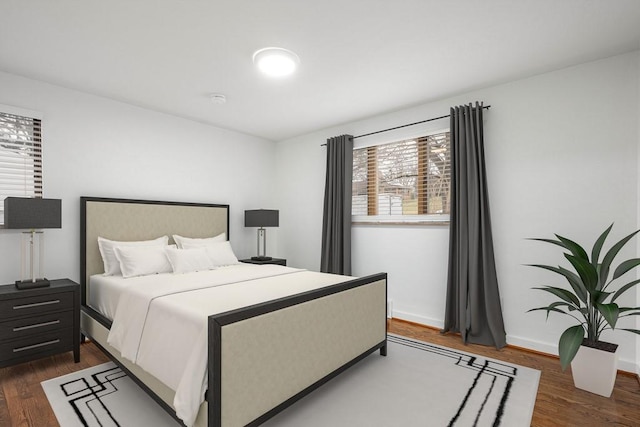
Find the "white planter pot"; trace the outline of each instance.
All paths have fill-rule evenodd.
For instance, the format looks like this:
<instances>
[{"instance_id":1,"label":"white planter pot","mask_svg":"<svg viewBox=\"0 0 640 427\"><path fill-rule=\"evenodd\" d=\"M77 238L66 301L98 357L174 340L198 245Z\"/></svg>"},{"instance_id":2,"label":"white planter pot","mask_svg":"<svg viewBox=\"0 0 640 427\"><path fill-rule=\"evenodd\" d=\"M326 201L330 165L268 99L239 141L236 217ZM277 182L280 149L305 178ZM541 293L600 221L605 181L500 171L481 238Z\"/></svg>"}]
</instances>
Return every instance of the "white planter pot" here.
<instances>
[{"instance_id":1,"label":"white planter pot","mask_svg":"<svg viewBox=\"0 0 640 427\"><path fill-rule=\"evenodd\" d=\"M571 363L571 369L575 387L606 397L610 397L615 383L617 372L618 356L617 352L609 352L581 345L575 357Z\"/></svg>"}]
</instances>

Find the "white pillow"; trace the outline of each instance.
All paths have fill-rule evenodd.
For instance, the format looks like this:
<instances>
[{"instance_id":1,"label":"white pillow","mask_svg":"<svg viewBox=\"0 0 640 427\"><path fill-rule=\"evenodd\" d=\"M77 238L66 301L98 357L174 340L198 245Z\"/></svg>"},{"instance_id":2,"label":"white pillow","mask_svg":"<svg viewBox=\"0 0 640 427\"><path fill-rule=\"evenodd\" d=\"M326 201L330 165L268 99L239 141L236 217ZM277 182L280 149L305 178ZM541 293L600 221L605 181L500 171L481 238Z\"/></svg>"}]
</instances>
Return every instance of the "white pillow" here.
<instances>
[{"instance_id":1,"label":"white pillow","mask_svg":"<svg viewBox=\"0 0 640 427\"><path fill-rule=\"evenodd\" d=\"M172 272L172 268L165 250L169 248L165 246L115 246L114 251L115 255L118 260L124 278L162 273Z\"/></svg>"},{"instance_id":2,"label":"white pillow","mask_svg":"<svg viewBox=\"0 0 640 427\"><path fill-rule=\"evenodd\" d=\"M198 248L186 249L167 248L166 251L167 256L172 267L173 273L183 273L212 270L216 268L210 257L208 256L206 248L202 247L196 247Z\"/></svg>"},{"instance_id":3,"label":"white pillow","mask_svg":"<svg viewBox=\"0 0 640 427\"><path fill-rule=\"evenodd\" d=\"M229 241L220 242L210 243L204 246L194 246L190 243L183 243L183 249L191 249L196 247L200 247L206 249L207 254L215 266L220 266L240 264L232 249Z\"/></svg>"},{"instance_id":4,"label":"white pillow","mask_svg":"<svg viewBox=\"0 0 640 427\"><path fill-rule=\"evenodd\" d=\"M191 247L198 246L203 246L212 243L218 242L222 242L226 241L226 233L222 233L216 236L208 238L193 238L185 237L178 235L173 235L173 238L178 248L184 249L183 244L187 243L191 245Z\"/></svg>"},{"instance_id":5,"label":"white pillow","mask_svg":"<svg viewBox=\"0 0 640 427\"><path fill-rule=\"evenodd\" d=\"M121 270L117 259L114 252L114 247L119 246L168 246L168 236L163 236L153 240L141 241L115 241L106 239L102 237L98 237L98 245L103 260L104 268L104 275L108 276L121 274Z\"/></svg>"}]
</instances>

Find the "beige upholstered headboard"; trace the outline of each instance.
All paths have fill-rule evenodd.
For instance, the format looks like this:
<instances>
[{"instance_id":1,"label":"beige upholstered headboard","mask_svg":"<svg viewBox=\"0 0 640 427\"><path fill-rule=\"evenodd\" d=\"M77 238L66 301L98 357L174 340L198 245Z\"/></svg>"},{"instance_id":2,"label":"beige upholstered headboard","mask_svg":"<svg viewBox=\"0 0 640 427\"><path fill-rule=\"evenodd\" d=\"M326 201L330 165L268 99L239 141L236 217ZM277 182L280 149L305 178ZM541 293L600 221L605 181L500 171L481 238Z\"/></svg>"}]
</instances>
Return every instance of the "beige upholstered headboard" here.
<instances>
[{"instance_id":1,"label":"beige upholstered headboard","mask_svg":"<svg viewBox=\"0 0 640 427\"><path fill-rule=\"evenodd\" d=\"M97 242L98 236L113 240L126 241L147 240L166 235L170 237L170 243L173 243L171 236L176 234L188 237L212 237L224 232L229 239L229 205L188 203L85 197L81 197L81 260L82 304L86 303L86 286L91 275L104 272L103 265Z\"/></svg>"}]
</instances>

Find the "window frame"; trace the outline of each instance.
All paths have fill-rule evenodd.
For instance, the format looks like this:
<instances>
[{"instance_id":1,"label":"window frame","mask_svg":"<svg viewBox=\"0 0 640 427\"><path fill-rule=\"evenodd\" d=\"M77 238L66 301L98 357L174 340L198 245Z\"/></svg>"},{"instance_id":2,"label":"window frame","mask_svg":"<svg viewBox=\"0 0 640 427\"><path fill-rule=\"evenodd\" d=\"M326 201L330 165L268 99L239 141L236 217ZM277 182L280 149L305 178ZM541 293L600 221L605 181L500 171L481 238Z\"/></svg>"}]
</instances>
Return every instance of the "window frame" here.
<instances>
[{"instance_id":1,"label":"window frame","mask_svg":"<svg viewBox=\"0 0 640 427\"><path fill-rule=\"evenodd\" d=\"M39 160L39 167L34 166L32 179L34 180L33 195L28 195L26 189L23 195L17 194L4 194L0 193L0 204L4 206L4 198L9 196L43 198L43 170L42 159L43 145L42 140L43 118L43 114L40 112L4 104L0 104L0 114L3 114L17 116L39 121L39 129L40 131L39 140L35 146L36 150L40 153ZM3 206L0 206L0 229L5 229L4 222L4 211Z\"/></svg>"},{"instance_id":2,"label":"window frame","mask_svg":"<svg viewBox=\"0 0 640 427\"><path fill-rule=\"evenodd\" d=\"M414 225L437 226L448 226L450 222L450 214L412 214L408 215L352 215L352 225L389 225L410 226ZM414 139L423 138L442 133L450 133L450 127L439 127L441 128L431 129L400 136L393 138L387 138L372 142L359 144L353 148L356 150L396 143ZM371 174L376 172L367 170L368 177L367 186L368 188L370 185ZM367 203L369 206L371 197L368 197ZM368 196L374 192L368 191ZM451 145L449 145L449 150L451 149ZM377 189L374 193L377 194Z\"/></svg>"}]
</instances>

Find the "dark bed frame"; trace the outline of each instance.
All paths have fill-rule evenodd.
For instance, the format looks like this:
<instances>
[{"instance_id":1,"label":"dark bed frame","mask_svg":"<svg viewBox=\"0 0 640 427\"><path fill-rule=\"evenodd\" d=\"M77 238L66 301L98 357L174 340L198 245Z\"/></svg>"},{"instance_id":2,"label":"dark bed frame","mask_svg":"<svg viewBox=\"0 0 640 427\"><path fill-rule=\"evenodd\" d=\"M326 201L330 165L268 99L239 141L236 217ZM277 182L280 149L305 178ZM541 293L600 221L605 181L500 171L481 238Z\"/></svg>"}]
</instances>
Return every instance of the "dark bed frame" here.
<instances>
[{"instance_id":1,"label":"dark bed frame","mask_svg":"<svg viewBox=\"0 0 640 427\"><path fill-rule=\"evenodd\" d=\"M322 288L208 317L208 390L206 394L207 410L207 426L218 427L243 424L251 426L258 426L378 349L384 357L387 350L386 325L387 273L380 273L371 276L349 280ZM226 422L224 409L226 392L223 388L224 369L225 363L223 339L231 339L227 333L229 326L234 330L252 327L250 322L268 322L272 315L282 316L287 313L304 318L308 304L323 304L332 309L340 307L337 312L344 316L349 324L363 324L359 330L353 332L353 339L358 342L361 336L374 337L357 344L357 350L346 362L330 367L328 373L316 378L290 396L286 396L266 410L259 413L248 422ZM87 205L94 202L103 203L138 204L165 206L188 206L226 208L226 232L229 237L229 205L98 198L94 197L81 197L81 292L83 322L95 322L108 330L111 326L111 321L87 305ZM100 339L93 339L90 327L82 327L83 336L89 337L164 409L181 423L170 403L159 396L119 360ZM317 361L300 361L310 365L328 358L335 352L329 345L317 355ZM256 357L278 357L279 344L274 336L274 345L267 349L265 355L256 355ZM372 322L360 322L353 313L369 309ZM313 320L313 324L331 320L326 318L336 316L323 316ZM328 336L322 338L331 343L331 331L327 331ZM301 343L309 337L300 336Z\"/></svg>"}]
</instances>

